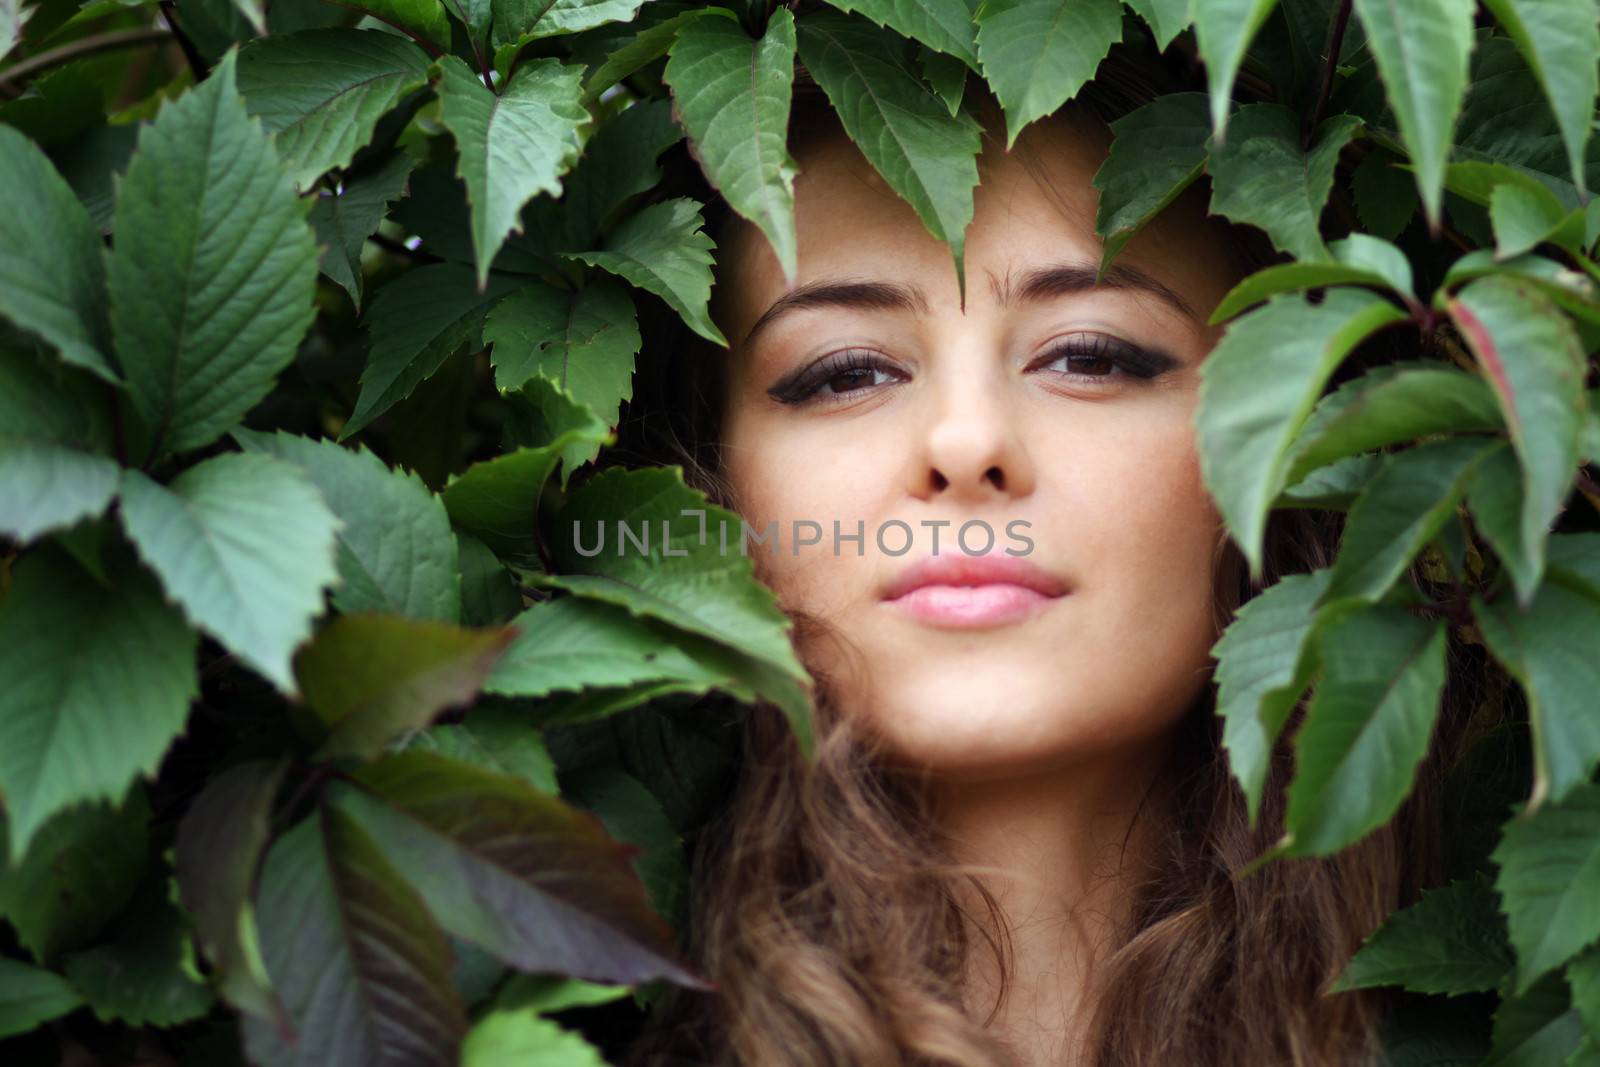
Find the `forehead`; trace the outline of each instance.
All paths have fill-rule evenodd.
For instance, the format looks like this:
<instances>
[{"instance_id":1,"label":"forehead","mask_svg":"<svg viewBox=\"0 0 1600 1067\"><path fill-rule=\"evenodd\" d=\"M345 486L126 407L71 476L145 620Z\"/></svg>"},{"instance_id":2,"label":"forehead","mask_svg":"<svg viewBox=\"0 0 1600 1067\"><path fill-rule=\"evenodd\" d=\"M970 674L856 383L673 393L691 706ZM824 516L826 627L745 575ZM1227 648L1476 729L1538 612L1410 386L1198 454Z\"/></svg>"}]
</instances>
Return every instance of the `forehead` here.
<instances>
[{"instance_id":1,"label":"forehead","mask_svg":"<svg viewBox=\"0 0 1600 1067\"><path fill-rule=\"evenodd\" d=\"M1093 230L1099 194L1091 182L1109 147L1109 133L1101 126L1063 114L1027 127L1008 153L997 136L985 135L972 221L966 232L967 307L996 302L1015 279L1040 266L1068 263L1098 265L1103 244ZM799 254L799 286L825 278L906 283L928 294L931 306L957 308L960 296L949 248L931 236L914 210L887 185L845 135L836 128L807 138L796 150L795 212ZM1237 277L1218 226L1206 218L1202 196L1193 188L1136 235L1115 261L1141 271L1181 295L1204 319ZM720 235L714 313L734 344L787 289L780 267L765 239L754 226L737 219Z\"/></svg>"}]
</instances>

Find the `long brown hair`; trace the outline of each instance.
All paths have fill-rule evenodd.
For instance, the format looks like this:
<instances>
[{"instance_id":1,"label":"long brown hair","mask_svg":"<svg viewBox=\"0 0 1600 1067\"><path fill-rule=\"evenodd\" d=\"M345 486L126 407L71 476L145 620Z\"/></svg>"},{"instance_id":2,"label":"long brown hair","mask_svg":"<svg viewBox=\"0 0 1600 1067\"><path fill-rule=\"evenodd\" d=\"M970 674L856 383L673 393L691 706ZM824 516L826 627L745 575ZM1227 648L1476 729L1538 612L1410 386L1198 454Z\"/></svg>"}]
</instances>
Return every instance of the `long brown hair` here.
<instances>
[{"instance_id":1,"label":"long brown hair","mask_svg":"<svg viewBox=\"0 0 1600 1067\"><path fill-rule=\"evenodd\" d=\"M1001 1007L1012 948L1002 911L980 877L953 862L915 780L887 766L874 742L837 709L821 664L810 664L816 679L815 760L807 764L780 712L762 704L744 714L743 755L724 805L693 837L692 905L684 942L689 961L719 987L711 994L671 989L656 1006L649 1031L628 1053L631 1067L696 1064L708 1067L994 1067L1017 1059L987 1025ZM1227 763L1212 684L1182 722L1172 764L1153 786L1164 802L1140 807L1153 848L1136 858L1133 932L1094 964L1095 1010L1085 1046L1096 1067L1176 1067L1223 1064L1329 1067L1379 1062L1376 1036L1386 997L1371 990L1326 996L1327 987L1353 952L1390 912L1442 878L1438 803L1444 774L1455 761L1481 694L1484 658L1451 640L1451 668L1438 730L1410 795L1393 821L1331 858L1273 861L1245 876L1240 872L1283 833L1284 790L1294 771L1290 740L1304 715L1304 702L1292 713L1274 754L1255 828ZM693 343L666 317L655 322L653 350L641 358L632 402L609 462L673 462L715 502L733 506L717 457L723 352ZM1340 512L1276 511L1268 522L1263 579L1250 581L1235 545L1220 536L1215 566L1218 637L1239 606L1282 577L1332 565L1344 522ZM1136 56L1120 45L1074 105L1104 123L1193 78L1180 57ZM962 985L967 960L976 951L991 953L1002 985L990 1010L970 1010ZM682 158L682 188L708 202L708 231L739 224ZM1368 344L1340 370L1330 388L1397 353L1404 339ZM1254 231L1233 229L1229 238L1243 273L1273 257ZM795 115L817 114L802 71ZM805 648L817 622L796 616L796 647ZM793 133L803 137L815 124L801 117ZM1419 565L1409 580L1429 588Z\"/></svg>"}]
</instances>

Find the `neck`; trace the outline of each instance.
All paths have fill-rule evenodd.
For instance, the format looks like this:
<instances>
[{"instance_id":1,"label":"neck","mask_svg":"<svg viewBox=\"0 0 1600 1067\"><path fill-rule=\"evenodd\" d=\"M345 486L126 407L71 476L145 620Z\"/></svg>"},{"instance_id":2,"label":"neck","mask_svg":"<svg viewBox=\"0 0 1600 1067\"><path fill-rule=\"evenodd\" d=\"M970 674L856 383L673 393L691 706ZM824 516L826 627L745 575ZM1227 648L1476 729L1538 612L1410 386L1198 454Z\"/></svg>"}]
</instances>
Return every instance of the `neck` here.
<instances>
[{"instance_id":1,"label":"neck","mask_svg":"<svg viewBox=\"0 0 1600 1067\"><path fill-rule=\"evenodd\" d=\"M990 1026L1015 1049L1023 1065L1076 1064L1082 1061L1084 1032L1095 1005L1097 963L1126 937L1132 916L1134 882L1152 832L1165 818L1160 791L1148 788L1158 780L1171 746L986 780L943 780L931 784L935 818L956 861L985 868L975 872L996 899L1013 950L1004 999ZM988 1018L1000 987L1001 973L985 936L998 936L975 892L964 902L975 927L965 977L968 1007L979 1018Z\"/></svg>"}]
</instances>

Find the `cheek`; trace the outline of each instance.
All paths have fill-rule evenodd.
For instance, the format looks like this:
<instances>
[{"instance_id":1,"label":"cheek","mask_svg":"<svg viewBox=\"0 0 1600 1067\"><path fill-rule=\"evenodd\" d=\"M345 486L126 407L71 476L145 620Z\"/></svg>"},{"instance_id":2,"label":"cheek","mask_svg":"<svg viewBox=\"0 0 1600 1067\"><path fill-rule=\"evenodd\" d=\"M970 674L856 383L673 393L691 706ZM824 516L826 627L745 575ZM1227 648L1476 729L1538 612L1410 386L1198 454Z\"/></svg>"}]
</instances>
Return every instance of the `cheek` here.
<instances>
[{"instance_id":1,"label":"cheek","mask_svg":"<svg viewBox=\"0 0 1600 1067\"><path fill-rule=\"evenodd\" d=\"M1193 669L1205 666L1213 640L1215 581L1212 570L1222 535L1220 515L1203 484L1192 432L1185 423L1168 420L1127 436L1108 436L1095 451L1096 462L1075 472L1062 483L1064 506L1056 513L1063 540L1058 551L1080 572L1086 594L1095 598L1106 641L1143 658L1165 654Z\"/></svg>"},{"instance_id":2,"label":"cheek","mask_svg":"<svg viewBox=\"0 0 1600 1067\"><path fill-rule=\"evenodd\" d=\"M777 522L777 551L768 544L748 545L759 578L776 592L784 607L826 617L839 613L852 591L862 584L874 560L872 503L881 496L882 476L851 460L858 450L847 448L845 439L783 433L768 420L737 417L730 421L724 440L724 476L734 494L737 510L757 535L766 532L770 524ZM832 552L834 520L839 522L842 537L855 533L858 520L865 520L866 535L862 558L857 558L855 542L846 542L837 556ZM794 550L795 523L816 523L821 529L821 542ZM817 529L807 526L806 537L817 537Z\"/></svg>"}]
</instances>

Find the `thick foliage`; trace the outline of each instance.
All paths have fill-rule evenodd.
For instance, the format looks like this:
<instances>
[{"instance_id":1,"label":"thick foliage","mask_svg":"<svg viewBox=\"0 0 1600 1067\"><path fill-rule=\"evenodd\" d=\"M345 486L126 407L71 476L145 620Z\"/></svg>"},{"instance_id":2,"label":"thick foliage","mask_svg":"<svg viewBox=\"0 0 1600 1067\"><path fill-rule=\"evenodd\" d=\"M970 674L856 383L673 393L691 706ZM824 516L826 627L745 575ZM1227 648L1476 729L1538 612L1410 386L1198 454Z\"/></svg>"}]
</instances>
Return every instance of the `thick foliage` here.
<instances>
[{"instance_id":1,"label":"thick foliage","mask_svg":"<svg viewBox=\"0 0 1600 1067\"><path fill-rule=\"evenodd\" d=\"M139 1048L207 1064L600 1064L603 1051L547 1016L701 981L678 962L687 863L681 843L728 765L728 734L685 711L708 692L779 705L808 744L807 681L771 594L706 532L740 526L668 469L590 471L630 399L642 307L656 301L708 341L724 342L707 313L714 250L699 202L657 191L660 155L686 138L706 177L795 270L793 179L785 134L799 58L873 165L960 262L981 145L967 80L981 77L1004 108L1007 139L1078 93L1116 42L1197 58L1204 79L1122 117L1097 184L1106 265L1153 214L1206 175L1213 212L1264 231L1285 259L1245 280L1214 313L1227 332L1205 364L1197 427L1205 481L1254 572L1273 508L1340 508L1349 526L1335 565L1279 582L1245 607L1215 649L1226 750L1254 814L1287 713L1313 686L1277 856L1329 855L1394 817L1430 744L1453 634L1503 666L1520 728L1485 744L1527 753L1513 802L1489 811L1491 842L1371 938L1341 983L1500 1001L1486 1043L1403 1019L1392 1034L1396 1063L1600 1064L1600 513L1599 266L1596 7L1585 0L858 0L799 5L618 0L38 0L0 0L0 1036L42 1057L71 1046L121 1061ZM1343 364L1378 332L1411 332L1418 355L1330 387ZM648 531L648 548L585 554L564 534L603 521ZM1402 578L1419 559L1437 600Z\"/></svg>"}]
</instances>

